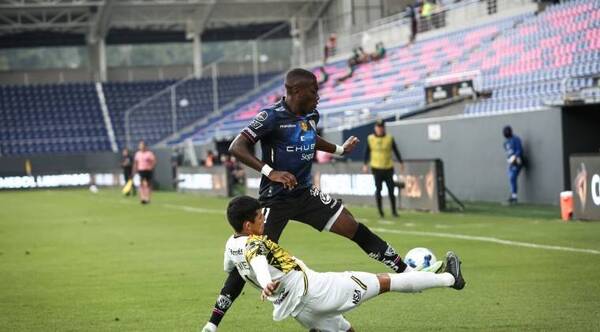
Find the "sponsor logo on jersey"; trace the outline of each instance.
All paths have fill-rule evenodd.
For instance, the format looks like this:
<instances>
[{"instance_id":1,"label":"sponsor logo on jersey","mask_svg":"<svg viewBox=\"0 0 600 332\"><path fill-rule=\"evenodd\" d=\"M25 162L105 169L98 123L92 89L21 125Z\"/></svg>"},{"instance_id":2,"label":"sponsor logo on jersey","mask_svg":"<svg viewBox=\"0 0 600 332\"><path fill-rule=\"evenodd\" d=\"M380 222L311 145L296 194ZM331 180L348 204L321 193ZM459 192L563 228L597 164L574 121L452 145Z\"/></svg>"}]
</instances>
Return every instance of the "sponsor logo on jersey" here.
<instances>
[{"instance_id":1,"label":"sponsor logo on jersey","mask_svg":"<svg viewBox=\"0 0 600 332\"><path fill-rule=\"evenodd\" d=\"M308 129L308 124L305 122L300 122L300 127L302 131L307 131Z\"/></svg>"},{"instance_id":2,"label":"sponsor logo on jersey","mask_svg":"<svg viewBox=\"0 0 600 332\"><path fill-rule=\"evenodd\" d=\"M282 303L287 297L289 295L289 291L285 292L283 292L274 302L273 300L273 304L278 305Z\"/></svg>"},{"instance_id":3,"label":"sponsor logo on jersey","mask_svg":"<svg viewBox=\"0 0 600 332\"><path fill-rule=\"evenodd\" d=\"M268 117L268 113L265 111L260 111L250 123L250 125L249 125L251 128L258 129L263 126L262 122L264 122Z\"/></svg>"},{"instance_id":4,"label":"sponsor logo on jersey","mask_svg":"<svg viewBox=\"0 0 600 332\"><path fill-rule=\"evenodd\" d=\"M359 303L362 297L362 295L360 291L355 289L352 298L352 303L356 305Z\"/></svg>"},{"instance_id":5,"label":"sponsor logo on jersey","mask_svg":"<svg viewBox=\"0 0 600 332\"><path fill-rule=\"evenodd\" d=\"M257 119L255 119L250 122L250 127L256 129L260 129L258 128L262 127L262 123L261 122L256 120Z\"/></svg>"},{"instance_id":6,"label":"sponsor logo on jersey","mask_svg":"<svg viewBox=\"0 0 600 332\"><path fill-rule=\"evenodd\" d=\"M295 128L296 126L296 124L283 124L278 127L282 128Z\"/></svg>"},{"instance_id":7,"label":"sponsor logo on jersey","mask_svg":"<svg viewBox=\"0 0 600 332\"><path fill-rule=\"evenodd\" d=\"M262 111L256 115L255 119L262 122L263 121L265 121L268 117L268 113L266 111Z\"/></svg>"},{"instance_id":8,"label":"sponsor logo on jersey","mask_svg":"<svg viewBox=\"0 0 600 332\"><path fill-rule=\"evenodd\" d=\"M310 161L314 159L314 153L311 153L307 154L302 154L301 156L301 160L306 161Z\"/></svg>"},{"instance_id":9,"label":"sponsor logo on jersey","mask_svg":"<svg viewBox=\"0 0 600 332\"><path fill-rule=\"evenodd\" d=\"M243 249L239 248L240 249L232 250L234 249L229 249L230 254L233 255L242 255L243 253Z\"/></svg>"},{"instance_id":10,"label":"sponsor logo on jersey","mask_svg":"<svg viewBox=\"0 0 600 332\"><path fill-rule=\"evenodd\" d=\"M315 143L311 144L305 144L294 146L286 146L286 151L289 152L298 152L313 151L315 148Z\"/></svg>"}]
</instances>

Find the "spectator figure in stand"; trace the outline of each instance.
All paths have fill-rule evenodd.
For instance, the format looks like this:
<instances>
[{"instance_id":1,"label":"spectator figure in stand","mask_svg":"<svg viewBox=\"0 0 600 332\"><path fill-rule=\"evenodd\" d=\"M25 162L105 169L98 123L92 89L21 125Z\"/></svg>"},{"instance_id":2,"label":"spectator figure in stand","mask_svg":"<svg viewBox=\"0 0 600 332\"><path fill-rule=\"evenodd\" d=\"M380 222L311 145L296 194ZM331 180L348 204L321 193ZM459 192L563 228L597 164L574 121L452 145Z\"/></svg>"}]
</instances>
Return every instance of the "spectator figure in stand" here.
<instances>
[{"instance_id":1,"label":"spectator figure in stand","mask_svg":"<svg viewBox=\"0 0 600 332\"><path fill-rule=\"evenodd\" d=\"M335 55L336 53L337 43L337 39L336 34L332 33L329 37L325 45L324 50L324 56L323 64L324 66L327 62L328 58Z\"/></svg>"},{"instance_id":2,"label":"spectator figure in stand","mask_svg":"<svg viewBox=\"0 0 600 332\"><path fill-rule=\"evenodd\" d=\"M370 55L370 60L373 61L377 61L385 57L386 51L385 46L384 48L383 42L379 42L376 44L376 48L375 52Z\"/></svg>"},{"instance_id":3,"label":"spectator figure in stand","mask_svg":"<svg viewBox=\"0 0 600 332\"><path fill-rule=\"evenodd\" d=\"M413 43L415 41L417 33L417 10L416 6L412 5L408 5L406 8L406 13L410 20L410 35L409 44Z\"/></svg>"}]
</instances>

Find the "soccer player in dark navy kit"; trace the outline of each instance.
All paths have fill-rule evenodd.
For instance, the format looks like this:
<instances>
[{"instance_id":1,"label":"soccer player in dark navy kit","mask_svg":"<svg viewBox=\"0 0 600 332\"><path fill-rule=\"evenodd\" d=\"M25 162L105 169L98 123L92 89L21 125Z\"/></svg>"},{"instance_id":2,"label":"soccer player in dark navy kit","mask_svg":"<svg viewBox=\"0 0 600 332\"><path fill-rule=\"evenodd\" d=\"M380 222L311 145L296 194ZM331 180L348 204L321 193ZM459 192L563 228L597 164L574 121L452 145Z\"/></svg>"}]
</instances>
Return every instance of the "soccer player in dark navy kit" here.
<instances>
[{"instance_id":1,"label":"soccer player in dark navy kit","mask_svg":"<svg viewBox=\"0 0 600 332\"><path fill-rule=\"evenodd\" d=\"M287 73L285 81L286 96L270 108L261 110L250 123L235 139L228 150L242 162L263 174L259 192L259 197L265 217L264 234L274 242L278 242L280 235L290 219L307 224L319 231L330 231L352 240L369 256L383 263L397 273L411 271L392 247L364 225L357 222L340 200L336 200L312 185L311 167L314 155L317 150L343 155L352 151L359 142L356 137L351 137L341 146L330 143L318 136L316 131L319 115L316 109L319 100L317 79L311 72L303 69L293 69ZM215 331L224 314L241 292L245 281L234 268L229 275L215 305L212 316L202 331ZM262 161L253 155L253 145L260 141L262 150Z\"/></svg>"},{"instance_id":2,"label":"soccer player in dark navy kit","mask_svg":"<svg viewBox=\"0 0 600 332\"><path fill-rule=\"evenodd\" d=\"M503 135L506 139L504 143L504 148L507 154L508 170L508 174L511 192L511 195L508 200L509 204L517 204L517 184L518 176L523 166L523 152L521 140L518 136L514 135L510 126L505 126L503 129Z\"/></svg>"}]
</instances>

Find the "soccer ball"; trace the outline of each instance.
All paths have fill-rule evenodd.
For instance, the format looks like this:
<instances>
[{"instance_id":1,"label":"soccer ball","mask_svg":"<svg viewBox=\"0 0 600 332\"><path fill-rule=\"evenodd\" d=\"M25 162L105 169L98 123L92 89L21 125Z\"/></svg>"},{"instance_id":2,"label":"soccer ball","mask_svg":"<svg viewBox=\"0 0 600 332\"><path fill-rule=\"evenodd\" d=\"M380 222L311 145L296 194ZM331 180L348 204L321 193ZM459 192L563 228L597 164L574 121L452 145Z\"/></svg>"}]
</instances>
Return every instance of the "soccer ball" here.
<instances>
[{"instance_id":1,"label":"soccer ball","mask_svg":"<svg viewBox=\"0 0 600 332\"><path fill-rule=\"evenodd\" d=\"M430 249L419 247L412 249L406 253L404 260L406 264L412 268L417 270L421 270L428 267L433 264L437 261L436 257Z\"/></svg>"},{"instance_id":2,"label":"soccer ball","mask_svg":"<svg viewBox=\"0 0 600 332\"><path fill-rule=\"evenodd\" d=\"M98 193L99 190L98 189L96 185L91 185L89 188L90 192L94 193L94 194Z\"/></svg>"}]
</instances>

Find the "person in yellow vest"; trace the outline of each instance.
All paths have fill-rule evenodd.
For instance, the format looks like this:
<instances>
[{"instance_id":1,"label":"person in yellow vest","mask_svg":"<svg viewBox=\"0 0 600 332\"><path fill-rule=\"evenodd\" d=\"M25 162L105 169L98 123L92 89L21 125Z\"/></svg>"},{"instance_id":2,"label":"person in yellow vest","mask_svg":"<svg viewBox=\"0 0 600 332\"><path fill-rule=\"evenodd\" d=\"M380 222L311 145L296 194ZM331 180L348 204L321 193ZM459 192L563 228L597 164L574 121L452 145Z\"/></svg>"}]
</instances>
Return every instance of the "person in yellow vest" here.
<instances>
[{"instance_id":1,"label":"person in yellow vest","mask_svg":"<svg viewBox=\"0 0 600 332\"><path fill-rule=\"evenodd\" d=\"M376 190L376 201L380 216L384 218L381 193L382 187L382 183L385 182L387 187L393 216L397 218L396 204L396 200L394 192L394 183L393 179L394 169L394 165L392 159L392 150L395 155L399 163L402 163L402 159L396 145L393 137L385 132L385 126L383 120L378 120L375 124L374 133L368 136L364 160L363 172L368 172L369 165L375 180Z\"/></svg>"}]
</instances>

